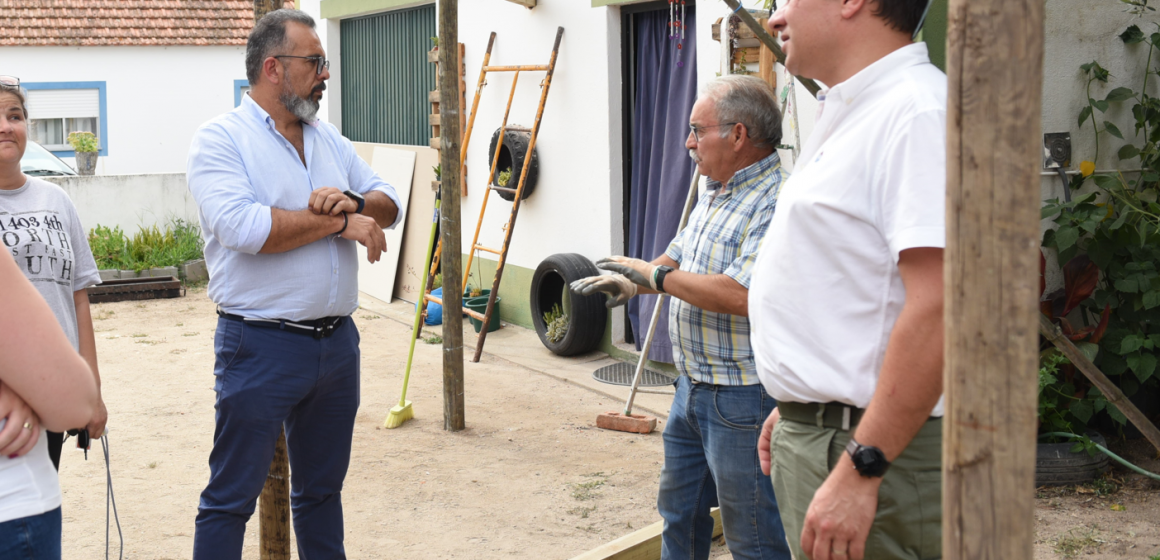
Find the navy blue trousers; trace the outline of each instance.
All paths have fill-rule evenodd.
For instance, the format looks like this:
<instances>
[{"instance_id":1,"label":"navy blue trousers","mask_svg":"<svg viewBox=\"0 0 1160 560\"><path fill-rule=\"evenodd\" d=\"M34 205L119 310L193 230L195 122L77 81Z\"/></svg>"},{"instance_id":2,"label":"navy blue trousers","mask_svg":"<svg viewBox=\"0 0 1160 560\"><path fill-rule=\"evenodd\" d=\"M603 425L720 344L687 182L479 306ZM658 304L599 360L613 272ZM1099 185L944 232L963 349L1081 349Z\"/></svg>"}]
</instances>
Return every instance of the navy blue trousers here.
<instances>
[{"instance_id":1,"label":"navy blue trousers","mask_svg":"<svg viewBox=\"0 0 1160 560\"><path fill-rule=\"evenodd\" d=\"M209 457L210 479L201 496L196 523L193 558L197 560L240 560L246 524L252 514L268 474L280 430L285 427L291 475L291 504L299 556L301 560L345 559L341 489L349 465L353 428L359 401L359 335L353 321L346 317L331 337L320 339L297 333L249 325L220 317L215 337L216 419L213 448Z\"/></svg>"}]
</instances>

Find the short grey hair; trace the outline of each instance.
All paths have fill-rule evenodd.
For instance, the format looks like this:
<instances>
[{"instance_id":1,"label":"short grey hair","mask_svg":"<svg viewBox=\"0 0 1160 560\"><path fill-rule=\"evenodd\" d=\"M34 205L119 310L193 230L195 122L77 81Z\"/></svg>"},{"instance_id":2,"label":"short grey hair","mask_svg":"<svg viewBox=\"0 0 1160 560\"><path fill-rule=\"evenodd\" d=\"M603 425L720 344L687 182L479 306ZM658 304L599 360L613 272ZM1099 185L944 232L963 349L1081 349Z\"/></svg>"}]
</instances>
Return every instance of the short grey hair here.
<instances>
[{"instance_id":1,"label":"short grey hair","mask_svg":"<svg viewBox=\"0 0 1160 560\"><path fill-rule=\"evenodd\" d=\"M714 99L716 114L719 123L737 122L745 125L748 135L755 146L776 149L782 138L782 115L771 87L764 81L754 76L742 75L727 75L715 79L707 84L702 91L699 97ZM724 137L728 135L731 129L723 126L720 134Z\"/></svg>"},{"instance_id":2,"label":"short grey hair","mask_svg":"<svg viewBox=\"0 0 1160 560\"><path fill-rule=\"evenodd\" d=\"M245 59L246 72L248 81L251 86L257 85L263 62L268 57L283 53L287 46L286 27L287 22L297 22L314 30L316 21L308 14L300 10L288 9L280 9L268 13L256 23L247 40Z\"/></svg>"}]
</instances>

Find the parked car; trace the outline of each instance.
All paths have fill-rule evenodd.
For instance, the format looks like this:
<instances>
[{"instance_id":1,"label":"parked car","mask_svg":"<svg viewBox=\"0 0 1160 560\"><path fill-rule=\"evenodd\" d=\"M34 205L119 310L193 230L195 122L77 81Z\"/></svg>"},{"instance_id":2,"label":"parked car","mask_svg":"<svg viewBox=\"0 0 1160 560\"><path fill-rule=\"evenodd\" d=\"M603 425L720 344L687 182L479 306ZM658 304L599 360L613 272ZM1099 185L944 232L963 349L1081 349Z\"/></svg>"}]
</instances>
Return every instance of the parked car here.
<instances>
[{"instance_id":1,"label":"parked car","mask_svg":"<svg viewBox=\"0 0 1160 560\"><path fill-rule=\"evenodd\" d=\"M49 151L35 142L28 141L25 152L21 160L21 170L24 174L32 176L76 176L76 172L64 162Z\"/></svg>"}]
</instances>

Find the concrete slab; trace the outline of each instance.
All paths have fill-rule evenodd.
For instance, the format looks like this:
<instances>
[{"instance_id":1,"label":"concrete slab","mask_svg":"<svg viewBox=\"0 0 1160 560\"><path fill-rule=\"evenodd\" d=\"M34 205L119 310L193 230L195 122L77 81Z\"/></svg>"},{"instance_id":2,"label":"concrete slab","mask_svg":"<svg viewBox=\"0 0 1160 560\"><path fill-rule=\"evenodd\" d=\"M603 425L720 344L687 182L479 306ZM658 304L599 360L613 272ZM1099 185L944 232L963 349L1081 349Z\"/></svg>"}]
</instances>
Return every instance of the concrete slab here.
<instances>
[{"instance_id":1,"label":"concrete slab","mask_svg":"<svg viewBox=\"0 0 1160 560\"><path fill-rule=\"evenodd\" d=\"M488 334L483 353L496 359L509 362L516 366L578 386L607 397L609 406L621 410L630 392L628 387L605 384L592 378L593 371L618 361L602 352L595 352L569 357L558 356L543 346L534 330L504 323L501 329ZM401 300L388 303L360 292L360 308L410 326L414 323L415 304ZM666 420L672 401L672 390L653 389L664 394L638 392L634 402L633 413L644 412ZM477 335L469 323L464 320L465 374L470 373ZM424 325L422 337L441 336L442 327Z\"/></svg>"}]
</instances>

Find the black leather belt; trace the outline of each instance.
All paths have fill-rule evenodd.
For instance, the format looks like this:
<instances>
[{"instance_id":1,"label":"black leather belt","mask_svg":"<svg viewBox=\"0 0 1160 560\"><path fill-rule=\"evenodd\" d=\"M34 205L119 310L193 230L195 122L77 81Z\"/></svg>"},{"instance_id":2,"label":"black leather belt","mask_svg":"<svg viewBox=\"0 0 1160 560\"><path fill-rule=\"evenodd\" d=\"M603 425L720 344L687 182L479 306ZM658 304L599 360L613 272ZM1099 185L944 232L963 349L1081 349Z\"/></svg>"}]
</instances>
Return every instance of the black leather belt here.
<instances>
[{"instance_id":1,"label":"black leather belt","mask_svg":"<svg viewBox=\"0 0 1160 560\"><path fill-rule=\"evenodd\" d=\"M302 321L293 321L278 319L265 319L249 318L224 312L219 308L216 313L221 317L230 320L238 321L256 327L277 329L299 334L310 335L316 339L329 338L341 324L345 316L326 317L314 320Z\"/></svg>"},{"instance_id":2,"label":"black leather belt","mask_svg":"<svg viewBox=\"0 0 1160 560\"><path fill-rule=\"evenodd\" d=\"M819 427L837 429L848 431L859 422L866 410L846 404L837 402L825 403L778 402L779 418L809 424L815 424Z\"/></svg>"}]
</instances>

